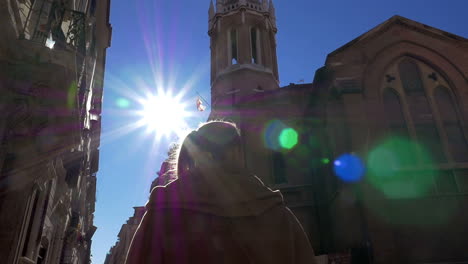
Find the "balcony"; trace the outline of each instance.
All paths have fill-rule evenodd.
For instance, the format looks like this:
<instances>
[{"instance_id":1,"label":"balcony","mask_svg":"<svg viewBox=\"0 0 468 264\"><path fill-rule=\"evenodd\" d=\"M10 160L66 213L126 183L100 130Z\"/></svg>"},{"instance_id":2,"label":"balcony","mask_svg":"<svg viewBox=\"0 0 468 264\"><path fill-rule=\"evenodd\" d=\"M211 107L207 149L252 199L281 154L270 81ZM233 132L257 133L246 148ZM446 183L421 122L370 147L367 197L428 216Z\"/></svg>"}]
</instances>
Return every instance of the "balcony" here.
<instances>
[{"instance_id":1,"label":"balcony","mask_svg":"<svg viewBox=\"0 0 468 264\"><path fill-rule=\"evenodd\" d=\"M68 9L64 4L50 0L38 0L36 1L24 0L18 4L19 15L21 19L22 27L21 38L35 42L52 49L75 51L84 56L86 49L85 31L86 27L85 21L87 19L85 14L80 12Z\"/></svg>"}]
</instances>

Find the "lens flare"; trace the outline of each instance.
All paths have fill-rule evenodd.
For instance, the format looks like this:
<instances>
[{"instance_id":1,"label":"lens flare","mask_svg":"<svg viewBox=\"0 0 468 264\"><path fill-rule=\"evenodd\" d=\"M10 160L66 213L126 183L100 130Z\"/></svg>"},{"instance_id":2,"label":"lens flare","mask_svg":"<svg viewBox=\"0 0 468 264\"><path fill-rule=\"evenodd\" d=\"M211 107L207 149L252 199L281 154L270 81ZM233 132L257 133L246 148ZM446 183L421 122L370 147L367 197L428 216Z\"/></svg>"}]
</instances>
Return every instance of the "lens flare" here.
<instances>
[{"instance_id":1,"label":"lens flare","mask_svg":"<svg viewBox=\"0 0 468 264\"><path fill-rule=\"evenodd\" d=\"M280 143L278 139L282 131L288 127L285 124L279 120L273 120L269 122L268 122L265 128L263 133L264 135L263 140L264 138L264 145L268 148L276 151L281 149L281 147Z\"/></svg>"},{"instance_id":2,"label":"lens flare","mask_svg":"<svg viewBox=\"0 0 468 264\"><path fill-rule=\"evenodd\" d=\"M122 98L118 98L116 101L116 105L120 108L121 108L125 109L130 107L130 101L128 99Z\"/></svg>"},{"instance_id":3,"label":"lens flare","mask_svg":"<svg viewBox=\"0 0 468 264\"><path fill-rule=\"evenodd\" d=\"M78 87L76 81L72 82L68 89L67 94L67 105L68 109L73 109L76 103L76 95L78 91Z\"/></svg>"},{"instance_id":4,"label":"lens flare","mask_svg":"<svg viewBox=\"0 0 468 264\"><path fill-rule=\"evenodd\" d=\"M292 128L283 129L279 137L279 142L281 146L282 147L286 149L291 149L297 145L298 141L298 133Z\"/></svg>"},{"instance_id":5,"label":"lens flare","mask_svg":"<svg viewBox=\"0 0 468 264\"><path fill-rule=\"evenodd\" d=\"M433 179L437 171L430 169L422 171L415 171L408 170L418 165L418 163L428 165L432 165L432 160L429 154L423 146L407 139L396 137L387 140L382 143L369 152L368 159L369 180L374 186L385 194L389 198L414 198L426 195L433 184ZM419 163L417 158L419 156Z\"/></svg>"},{"instance_id":6,"label":"lens flare","mask_svg":"<svg viewBox=\"0 0 468 264\"><path fill-rule=\"evenodd\" d=\"M365 173L365 167L362 161L357 155L353 154L344 154L337 158L334 162L334 171L337 176L341 179L346 182L356 182L362 179Z\"/></svg>"}]
</instances>

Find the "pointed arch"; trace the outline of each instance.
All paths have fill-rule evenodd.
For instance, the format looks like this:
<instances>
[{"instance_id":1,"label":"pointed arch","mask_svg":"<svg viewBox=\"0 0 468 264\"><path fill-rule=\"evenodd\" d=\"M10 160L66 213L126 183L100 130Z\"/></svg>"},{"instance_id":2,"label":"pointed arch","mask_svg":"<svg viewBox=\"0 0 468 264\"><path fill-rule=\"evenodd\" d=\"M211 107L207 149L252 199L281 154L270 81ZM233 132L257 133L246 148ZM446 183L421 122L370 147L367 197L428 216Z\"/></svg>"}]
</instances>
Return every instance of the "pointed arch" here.
<instances>
[{"instance_id":1,"label":"pointed arch","mask_svg":"<svg viewBox=\"0 0 468 264\"><path fill-rule=\"evenodd\" d=\"M383 97L383 101L387 126L391 137L399 137L405 139L410 138L408 126L404 113L402 101L400 96L397 91L392 88L388 87L384 91L382 97ZM407 155L411 158L401 160L403 166L409 166L413 165L416 161L414 153L415 154L417 150L413 149L407 149L414 155Z\"/></svg>"},{"instance_id":2,"label":"pointed arch","mask_svg":"<svg viewBox=\"0 0 468 264\"><path fill-rule=\"evenodd\" d=\"M259 39L260 41L259 35L259 31L257 27L251 27L250 30L250 34L251 54L251 62L255 64L260 64L260 58L259 60L260 54L260 46Z\"/></svg>"},{"instance_id":3,"label":"pointed arch","mask_svg":"<svg viewBox=\"0 0 468 264\"><path fill-rule=\"evenodd\" d=\"M367 96L375 98L379 96L378 91L372 88L375 84L380 82L381 76L385 73L388 66L404 57L413 58L430 65L437 71L445 74L444 76L450 83L450 87L455 87L455 89L464 86L468 80L468 76L465 75L464 72L458 64L449 57L432 47L428 47L425 43L420 43L412 41L404 40L384 46L379 50L371 55L369 55L370 59L362 73L362 77L364 81L364 92ZM454 89L453 93L461 97L466 97L459 91Z\"/></svg>"},{"instance_id":4,"label":"pointed arch","mask_svg":"<svg viewBox=\"0 0 468 264\"><path fill-rule=\"evenodd\" d=\"M229 64L231 65L238 64L239 60L238 53L238 36L237 29L233 28L229 30L228 38L228 42L229 58Z\"/></svg>"},{"instance_id":5,"label":"pointed arch","mask_svg":"<svg viewBox=\"0 0 468 264\"><path fill-rule=\"evenodd\" d=\"M464 133L455 103L448 88L442 86L438 86L434 92L435 101L436 101L442 124L448 140L448 146L454 161L459 162L463 162L468 161L468 142Z\"/></svg>"},{"instance_id":6,"label":"pointed arch","mask_svg":"<svg viewBox=\"0 0 468 264\"><path fill-rule=\"evenodd\" d=\"M390 88L385 88L383 95L383 99L386 117L387 117L387 123L388 127L392 133L392 134L405 137L409 136L407 124L405 119L401 101L399 95L394 89Z\"/></svg>"},{"instance_id":7,"label":"pointed arch","mask_svg":"<svg viewBox=\"0 0 468 264\"><path fill-rule=\"evenodd\" d=\"M408 105L418 141L428 151L432 154L434 161L439 162L447 162L440 135L427 94L426 87L425 88L421 76L421 70L414 58L404 57L398 64L398 70L399 72L401 85L406 96L406 101Z\"/></svg>"},{"instance_id":8,"label":"pointed arch","mask_svg":"<svg viewBox=\"0 0 468 264\"><path fill-rule=\"evenodd\" d=\"M410 96L414 94L425 94L425 92L421 78L420 70L417 64L412 59L408 58L404 58L399 64L398 66L401 82L406 95Z\"/></svg>"}]
</instances>

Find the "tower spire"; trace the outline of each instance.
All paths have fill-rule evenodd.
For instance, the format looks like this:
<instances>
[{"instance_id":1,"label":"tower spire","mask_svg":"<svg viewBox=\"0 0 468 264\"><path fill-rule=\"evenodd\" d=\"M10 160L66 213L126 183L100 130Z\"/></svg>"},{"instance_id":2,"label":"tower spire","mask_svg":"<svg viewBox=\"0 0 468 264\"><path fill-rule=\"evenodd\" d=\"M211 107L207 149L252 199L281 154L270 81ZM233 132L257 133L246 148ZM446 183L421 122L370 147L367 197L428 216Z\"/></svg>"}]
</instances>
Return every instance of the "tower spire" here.
<instances>
[{"instance_id":1,"label":"tower spire","mask_svg":"<svg viewBox=\"0 0 468 264\"><path fill-rule=\"evenodd\" d=\"M209 12L209 20L210 20L214 17L215 13L214 5L212 0L210 0L210 5L209 10L208 14Z\"/></svg>"},{"instance_id":2,"label":"tower spire","mask_svg":"<svg viewBox=\"0 0 468 264\"><path fill-rule=\"evenodd\" d=\"M271 17L276 18L276 10L274 5L273 0L270 0L269 11L269 12L271 16Z\"/></svg>"},{"instance_id":3,"label":"tower spire","mask_svg":"<svg viewBox=\"0 0 468 264\"><path fill-rule=\"evenodd\" d=\"M262 8L264 11L268 10L268 0L261 0L262 4Z\"/></svg>"},{"instance_id":4,"label":"tower spire","mask_svg":"<svg viewBox=\"0 0 468 264\"><path fill-rule=\"evenodd\" d=\"M221 12L222 8L223 8L223 4L224 4L222 0L216 0L216 12Z\"/></svg>"}]
</instances>

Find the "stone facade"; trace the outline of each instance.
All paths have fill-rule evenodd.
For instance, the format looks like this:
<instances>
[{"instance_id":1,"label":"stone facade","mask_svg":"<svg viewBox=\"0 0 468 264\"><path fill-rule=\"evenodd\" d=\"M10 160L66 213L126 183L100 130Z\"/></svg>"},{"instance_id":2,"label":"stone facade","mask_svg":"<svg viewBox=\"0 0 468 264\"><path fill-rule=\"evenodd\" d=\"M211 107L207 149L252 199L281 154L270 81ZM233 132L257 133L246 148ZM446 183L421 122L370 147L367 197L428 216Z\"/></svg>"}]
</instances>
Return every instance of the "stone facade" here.
<instances>
[{"instance_id":1,"label":"stone facade","mask_svg":"<svg viewBox=\"0 0 468 264\"><path fill-rule=\"evenodd\" d=\"M126 256L137 228L139 225L146 211L144 207L134 207L134 215L128 219L126 224L123 225L118 235L118 240L116 244L110 249L110 251L106 257L104 264L125 264Z\"/></svg>"},{"instance_id":2,"label":"stone facade","mask_svg":"<svg viewBox=\"0 0 468 264\"><path fill-rule=\"evenodd\" d=\"M394 17L328 55L324 66L316 71L313 83L278 87L275 59L254 60L252 50L258 46L268 56L277 56L271 50L275 45L274 9L272 1L218 1L216 11L211 5L209 15L212 56L212 108L210 119L225 119L235 121L242 130L247 166L272 188L281 190L287 203L302 223L318 255L329 255L329 259L347 257L354 263L451 263L468 261L468 253L465 246L468 242L466 205L468 201L468 50L468 40L399 16ZM358 156L367 167L367 173L361 181L350 183L340 179L334 173L334 160L346 152ZM232 55L231 41L217 40L231 31L244 32L245 28L258 27L271 37L259 39L254 45L251 39L238 37L237 63L217 63ZM280 133L288 129L297 133L298 144L291 148L279 145ZM386 143L395 138L405 138L413 147L403 148L410 154L399 152ZM381 158L383 169L376 168L375 157ZM219 79L228 80L221 86ZM383 146L387 154L382 156ZM261 23L249 17L256 17Z\"/></svg>"},{"instance_id":3,"label":"stone facade","mask_svg":"<svg viewBox=\"0 0 468 264\"><path fill-rule=\"evenodd\" d=\"M126 224L122 225L121 229L118 235L118 240L114 246L110 250L106 257L105 264L125 264L126 257L132 240L137 228L139 225L147 209L143 206L144 207L134 207L134 215L128 219ZM177 179L176 172L174 168L173 157L175 153L177 146L173 146L168 152L169 158L163 162L160 169L157 173L158 177L152 182L151 186L150 191L157 186L164 186Z\"/></svg>"},{"instance_id":4,"label":"stone facade","mask_svg":"<svg viewBox=\"0 0 468 264\"><path fill-rule=\"evenodd\" d=\"M0 258L2 263L90 263L91 239L96 229L93 223L96 189L96 174L99 164L100 122L106 49L110 44L111 28L109 22L109 1L7 0L0 2L0 23L2 30L0 42Z\"/></svg>"}]
</instances>

